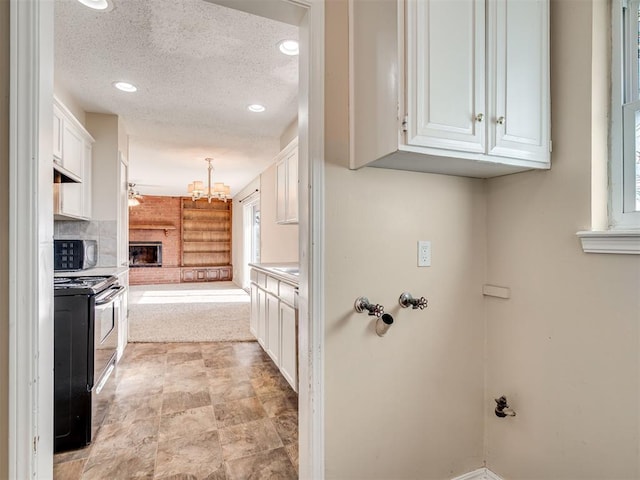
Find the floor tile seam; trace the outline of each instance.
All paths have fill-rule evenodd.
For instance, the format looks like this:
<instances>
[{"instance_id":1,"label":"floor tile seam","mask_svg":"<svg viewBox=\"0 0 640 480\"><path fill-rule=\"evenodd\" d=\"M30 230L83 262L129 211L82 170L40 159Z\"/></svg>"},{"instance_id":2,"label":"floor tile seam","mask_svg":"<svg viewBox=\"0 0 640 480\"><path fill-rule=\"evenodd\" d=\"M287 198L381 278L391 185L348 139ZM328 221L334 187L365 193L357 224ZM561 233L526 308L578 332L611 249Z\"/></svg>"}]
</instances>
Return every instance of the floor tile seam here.
<instances>
[{"instance_id":1,"label":"floor tile seam","mask_svg":"<svg viewBox=\"0 0 640 480\"><path fill-rule=\"evenodd\" d=\"M277 446L279 447L270 448L242 456L224 460L225 463L232 462L240 460L259 455L262 455L280 449L284 449L286 454L287 458L292 465L295 470L295 467L288 453L287 454L285 446Z\"/></svg>"},{"instance_id":2,"label":"floor tile seam","mask_svg":"<svg viewBox=\"0 0 640 480\"><path fill-rule=\"evenodd\" d=\"M130 420L124 420L116 422L111 422L106 419L105 420L100 427L107 425L115 425L120 424L124 426L129 426L136 422L136 421L143 420L148 420L148 419L162 416L159 414L149 414L151 415L141 416L134 416L136 417Z\"/></svg>"},{"instance_id":3,"label":"floor tile seam","mask_svg":"<svg viewBox=\"0 0 640 480\"><path fill-rule=\"evenodd\" d=\"M162 442L163 443L170 441L172 442L178 440L192 437L198 435L202 435L215 432L219 432L220 428L216 427L215 429L209 429L204 431L200 431L196 433L186 434L169 438L164 438L158 437L158 444ZM219 438L218 434L218 443L220 443Z\"/></svg>"}]
</instances>

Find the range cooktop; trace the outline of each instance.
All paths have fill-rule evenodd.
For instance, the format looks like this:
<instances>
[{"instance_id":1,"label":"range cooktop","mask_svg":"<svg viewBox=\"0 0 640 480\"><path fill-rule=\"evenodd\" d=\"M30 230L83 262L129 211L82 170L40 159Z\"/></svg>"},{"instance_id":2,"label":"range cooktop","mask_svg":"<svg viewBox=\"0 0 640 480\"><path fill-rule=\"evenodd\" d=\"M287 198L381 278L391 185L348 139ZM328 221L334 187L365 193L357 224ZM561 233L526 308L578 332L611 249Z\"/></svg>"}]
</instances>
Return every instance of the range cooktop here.
<instances>
[{"instance_id":1,"label":"range cooktop","mask_svg":"<svg viewBox=\"0 0 640 480\"><path fill-rule=\"evenodd\" d=\"M116 282L117 278L114 276L89 276L85 277L54 277L54 295L77 295L97 294Z\"/></svg>"}]
</instances>

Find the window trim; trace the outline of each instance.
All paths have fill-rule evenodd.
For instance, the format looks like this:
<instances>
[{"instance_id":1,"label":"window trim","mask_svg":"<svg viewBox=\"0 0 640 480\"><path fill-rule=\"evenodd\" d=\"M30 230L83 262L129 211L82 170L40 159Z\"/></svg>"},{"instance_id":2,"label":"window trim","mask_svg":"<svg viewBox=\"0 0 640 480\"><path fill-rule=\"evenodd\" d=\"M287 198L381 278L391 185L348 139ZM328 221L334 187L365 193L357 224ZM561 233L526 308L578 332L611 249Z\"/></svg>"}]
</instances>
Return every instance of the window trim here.
<instances>
[{"instance_id":1,"label":"window trim","mask_svg":"<svg viewBox=\"0 0 640 480\"><path fill-rule=\"evenodd\" d=\"M601 230L581 231L577 233L585 253L619 254L640 254L640 212L625 212L625 190L624 179L625 168L631 168L635 169L634 162L629 162L625 165L624 157L623 128L623 109L625 93L624 89L626 72L624 68L623 55L630 55L632 52L623 52L624 43L623 38L624 34L622 8L631 3L639 4L640 0L612 0L611 7L611 50L610 77L611 83L608 173L608 199L607 204L608 230ZM630 184L634 185L633 175ZM635 195L634 188L632 199Z\"/></svg>"}]
</instances>

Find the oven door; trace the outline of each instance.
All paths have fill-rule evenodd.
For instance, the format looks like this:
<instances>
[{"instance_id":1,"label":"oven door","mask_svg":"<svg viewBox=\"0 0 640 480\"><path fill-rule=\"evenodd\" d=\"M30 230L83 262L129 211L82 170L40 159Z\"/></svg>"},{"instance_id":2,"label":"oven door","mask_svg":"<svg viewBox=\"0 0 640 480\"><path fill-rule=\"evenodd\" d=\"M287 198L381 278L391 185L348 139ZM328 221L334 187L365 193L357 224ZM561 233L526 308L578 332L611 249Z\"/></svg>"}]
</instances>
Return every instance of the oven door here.
<instances>
[{"instance_id":1,"label":"oven door","mask_svg":"<svg viewBox=\"0 0 640 480\"><path fill-rule=\"evenodd\" d=\"M120 319L120 302L125 290L124 286L115 285L95 296L94 350L93 369L94 388L98 386L116 354L118 342L118 326Z\"/></svg>"},{"instance_id":2,"label":"oven door","mask_svg":"<svg viewBox=\"0 0 640 480\"><path fill-rule=\"evenodd\" d=\"M121 300L125 292L125 287L115 285L96 296L94 310L95 314L94 321L93 384L91 390L91 420L90 441L94 439L97 430L102 424L106 416L110 404L115 394L115 381L110 378L116 366L116 360L118 340L118 329L120 320Z\"/></svg>"}]
</instances>

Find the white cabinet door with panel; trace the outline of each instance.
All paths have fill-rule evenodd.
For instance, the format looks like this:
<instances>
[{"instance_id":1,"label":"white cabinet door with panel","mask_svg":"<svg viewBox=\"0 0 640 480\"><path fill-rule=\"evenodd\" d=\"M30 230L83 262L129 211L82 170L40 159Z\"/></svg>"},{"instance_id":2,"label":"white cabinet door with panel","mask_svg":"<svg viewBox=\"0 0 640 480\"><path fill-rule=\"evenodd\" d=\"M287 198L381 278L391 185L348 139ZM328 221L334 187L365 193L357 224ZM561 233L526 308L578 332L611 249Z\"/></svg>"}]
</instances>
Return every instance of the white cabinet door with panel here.
<instances>
[{"instance_id":1,"label":"white cabinet door with panel","mask_svg":"<svg viewBox=\"0 0 640 480\"><path fill-rule=\"evenodd\" d=\"M57 163L62 164L62 146L63 142L62 138L63 130L63 115L59 108L54 104L53 111L53 155L54 159Z\"/></svg>"},{"instance_id":2,"label":"white cabinet door with panel","mask_svg":"<svg viewBox=\"0 0 640 480\"><path fill-rule=\"evenodd\" d=\"M259 294L257 285L252 283L250 286L250 296L251 300L250 311L250 332L257 338L258 334L258 330L259 308L260 308L259 301Z\"/></svg>"},{"instance_id":3,"label":"white cabinet door with panel","mask_svg":"<svg viewBox=\"0 0 640 480\"><path fill-rule=\"evenodd\" d=\"M490 99L488 124L489 130L489 155L544 162L548 162L550 157L549 100L549 65L548 4L546 0L490 0L488 4L489 36L488 40L490 91Z\"/></svg>"},{"instance_id":4,"label":"white cabinet door with panel","mask_svg":"<svg viewBox=\"0 0 640 480\"><path fill-rule=\"evenodd\" d=\"M266 292L259 288L256 289L257 300L256 300L258 307L257 306L258 316L257 335L257 339L259 343L266 352L267 346L267 320L266 297Z\"/></svg>"},{"instance_id":5,"label":"white cabinet door with panel","mask_svg":"<svg viewBox=\"0 0 640 480\"><path fill-rule=\"evenodd\" d=\"M295 391L298 391L297 384L297 365L298 361L297 348L297 310L284 302L280 302L280 318L281 338L280 369L283 375L287 380Z\"/></svg>"},{"instance_id":6,"label":"white cabinet door with panel","mask_svg":"<svg viewBox=\"0 0 640 480\"><path fill-rule=\"evenodd\" d=\"M82 178L83 160L84 148L82 135L74 125L67 121L63 122L63 164L64 168Z\"/></svg>"},{"instance_id":7,"label":"white cabinet door with panel","mask_svg":"<svg viewBox=\"0 0 640 480\"><path fill-rule=\"evenodd\" d=\"M282 150L276 159L276 223L287 224L298 223L298 143L296 138Z\"/></svg>"},{"instance_id":8,"label":"white cabinet door with panel","mask_svg":"<svg viewBox=\"0 0 640 480\"><path fill-rule=\"evenodd\" d=\"M280 349L281 345L280 334L279 305L279 301L277 297L267 292L265 301L266 313L267 335L266 350L267 354L271 357L275 364L279 367L280 357Z\"/></svg>"},{"instance_id":9,"label":"white cabinet door with panel","mask_svg":"<svg viewBox=\"0 0 640 480\"><path fill-rule=\"evenodd\" d=\"M485 5L483 0L454 1L429 0L407 2L406 34L407 38L407 144L480 153L485 152L485 139L483 119L485 110L485 31L484 27Z\"/></svg>"}]
</instances>

